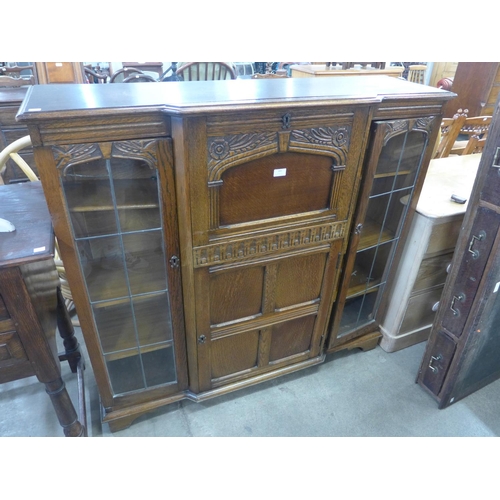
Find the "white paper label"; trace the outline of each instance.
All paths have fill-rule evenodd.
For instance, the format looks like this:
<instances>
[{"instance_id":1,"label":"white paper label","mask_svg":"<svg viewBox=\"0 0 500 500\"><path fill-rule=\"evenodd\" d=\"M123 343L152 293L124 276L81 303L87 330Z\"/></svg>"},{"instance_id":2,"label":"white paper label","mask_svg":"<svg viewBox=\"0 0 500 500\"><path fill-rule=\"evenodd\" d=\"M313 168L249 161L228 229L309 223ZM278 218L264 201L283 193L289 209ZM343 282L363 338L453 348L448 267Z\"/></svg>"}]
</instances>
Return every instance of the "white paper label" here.
<instances>
[{"instance_id":1,"label":"white paper label","mask_svg":"<svg viewBox=\"0 0 500 500\"><path fill-rule=\"evenodd\" d=\"M46 247L44 246L42 247L40 247L34 248L33 252L36 253L42 252L45 251Z\"/></svg>"},{"instance_id":2,"label":"white paper label","mask_svg":"<svg viewBox=\"0 0 500 500\"><path fill-rule=\"evenodd\" d=\"M285 168L278 168L280 169L274 169L273 176L274 177L281 177L286 176L286 173L287 169Z\"/></svg>"},{"instance_id":3,"label":"white paper label","mask_svg":"<svg viewBox=\"0 0 500 500\"><path fill-rule=\"evenodd\" d=\"M55 65L57 67L62 67L63 65L64 64L60 62L56 62Z\"/></svg>"}]
</instances>

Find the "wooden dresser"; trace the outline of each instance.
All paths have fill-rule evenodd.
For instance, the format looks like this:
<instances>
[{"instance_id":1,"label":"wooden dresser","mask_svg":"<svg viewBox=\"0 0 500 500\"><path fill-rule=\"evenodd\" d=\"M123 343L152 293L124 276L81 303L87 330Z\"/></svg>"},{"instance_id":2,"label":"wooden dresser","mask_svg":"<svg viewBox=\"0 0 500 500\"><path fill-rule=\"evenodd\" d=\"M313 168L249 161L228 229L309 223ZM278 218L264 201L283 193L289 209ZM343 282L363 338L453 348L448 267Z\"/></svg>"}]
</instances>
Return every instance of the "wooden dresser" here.
<instances>
[{"instance_id":1,"label":"wooden dresser","mask_svg":"<svg viewBox=\"0 0 500 500\"><path fill-rule=\"evenodd\" d=\"M54 236L50 217L40 182L36 181L7 186L0 186L0 215L14 225L15 230L8 232L0 232L0 384L35 375L45 387L66 437L83 437L86 433L85 425L81 423L61 377L60 359L56 344L56 325L63 339L66 351L61 359L67 359L75 373L81 356L70 324L66 321L64 303L58 290L59 280L53 258ZM39 418L35 408L33 408L33 419Z\"/></svg>"},{"instance_id":2,"label":"wooden dresser","mask_svg":"<svg viewBox=\"0 0 500 500\"><path fill-rule=\"evenodd\" d=\"M29 127L39 171L104 408L104 419L113 431L130 424L139 414L183 398L200 401L323 362L326 352L354 346L374 347L378 338L378 315L413 214L440 125L442 105L454 94L381 75L335 79L280 79L92 85L41 85L30 90L17 118ZM404 209L393 211L402 195L410 199Z\"/></svg>"},{"instance_id":3,"label":"wooden dresser","mask_svg":"<svg viewBox=\"0 0 500 500\"><path fill-rule=\"evenodd\" d=\"M447 275L447 269L451 262L480 160L482 154L455 156L431 160L409 233L388 299L389 305L380 326L382 337L380 344L385 351L391 352L404 348L427 339L430 332ZM452 201L452 194L467 201L463 204Z\"/></svg>"},{"instance_id":4,"label":"wooden dresser","mask_svg":"<svg viewBox=\"0 0 500 500\"><path fill-rule=\"evenodd\" d=\"M481 160L450 270L418 375L417 382L436 399L440 408L444 408L456 402L500 377L500 177L500 104L498 100L493 115L493 119Z\"/></svg>"},{"instance_id":5,"label":"wooden dresser","mask_svg":"<svg viewBox=\"0 0 500 500\"><path fill-rule=\"evenodd\" d=\"M397 78L401 76L404 70L404 66L397 66L387 67L383 69L374 68L370 69L363 68L363 69L352 68L348 69L344 69L332 67L327 68L325 64L313 64L311 65L293 65L290 67L291 71L291 76L297 78L324 77L341 77L364 76L384 75Z\"/></svg>"}]
</instances>

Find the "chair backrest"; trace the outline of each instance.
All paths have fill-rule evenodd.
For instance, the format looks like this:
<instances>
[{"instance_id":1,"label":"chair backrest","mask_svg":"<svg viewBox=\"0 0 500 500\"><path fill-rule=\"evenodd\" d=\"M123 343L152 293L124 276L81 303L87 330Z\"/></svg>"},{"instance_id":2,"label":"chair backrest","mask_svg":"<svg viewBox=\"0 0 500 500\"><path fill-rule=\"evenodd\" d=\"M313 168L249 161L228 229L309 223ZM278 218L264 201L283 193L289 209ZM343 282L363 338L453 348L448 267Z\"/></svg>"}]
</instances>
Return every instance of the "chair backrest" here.
<instances>
[{"instance_id":1,"label":"chair backrest","mask_svg":"<svg viewBox=\"0 0 500 500\"><path fill-rule=\"evenodd\" d=\"M466 119L468 110L459 109L453 118L443 118L441 125L441 138L433 158L443 158L449 155L455 142Z\"/></svg>"},{"instance_id":2,"label":"chair backrest","mask_svg":"<svg viewBox=\"0 0 500 500\"><path fill-rule=\"evenodd\" d=\"M467 117L460 130L459 135L466 135L470 137L475 135L481 137L486 137L490 126L492 121L492 116L487 116L483 116Z\"/></svg>"},{"instance_id":3,"label":"chair backrest","mask_svg":"<svg viewBox=\"0 0 500 500\"><path fill-rule=\"evenodd\" d=\"M0 87L18 87L28 85L35 85L35 77L32 75L25 77L14 77L6 75L0 75Z\"/></svg>"},{"instance_id":4,"label":"chair backrest","mask_svg":"<svg viewBox=\"0 0 500 500\"><path fill-rule=\"evenodd\" d=\"M146 75L141 70L131 67L123 67L112 74L109 83L123 83L125 79L135 74L142 75Z\"/></svg>"},{"instance_id":5,"label":"chair backrest","mask_svg":"<svg viewBox=\"0 0 500 500\"><path fill-rule=\"evenodd\" d=\"M409 68L408 77L408 81L421 84L424 84L425 80L425 76L427 67L426 65L409 65L408 70Z\"/></svg>"},{"instance_id":6,"label":"chair backrest","mask_svg":"<svg viewBox=\"0 0 500 500\"><path fill-rule=\"evenodd\" d=\"M474 154L478 153L482 153L483 150L486 143L487 137L480 138L474 134L469 140L466 145L464 151L463 149L462 155Z\"/></svg>"},{"instance_id":7,"label":"chair backrest","mask_svg":"<svg viewBox=\"0 0 500 500\"><path fill-rule=\"evenodd\" d=\"M286 70L284 69L280 69L275 72L277 73L254 73L251 78L254 79L278 78L288 78L288 75Z\"/></svg>"},{"instance_id":8,"label":"chair backrest","mask_svg":"<svg viewBox=\"0 0 500 500\"><path fill-rule=\"evenodd\" d=\"M147 82L157 82L157 80L151 76L143 73L139 74L138 73L134 73L123 80L123 83Z\"/></svg>"},{"instance_id":9,"label":"chair backrest","mask_svg":"<svg viewBox=\"0 0 500 500\"><path fill-rule=\"evenodd\" d=\"M222 62L189 62L184 64L177 69L176 74L179 78L185 81L195 81L218 80L236 79L236 74L233 68L229 64Z\"/></svg>"}]
</instances>

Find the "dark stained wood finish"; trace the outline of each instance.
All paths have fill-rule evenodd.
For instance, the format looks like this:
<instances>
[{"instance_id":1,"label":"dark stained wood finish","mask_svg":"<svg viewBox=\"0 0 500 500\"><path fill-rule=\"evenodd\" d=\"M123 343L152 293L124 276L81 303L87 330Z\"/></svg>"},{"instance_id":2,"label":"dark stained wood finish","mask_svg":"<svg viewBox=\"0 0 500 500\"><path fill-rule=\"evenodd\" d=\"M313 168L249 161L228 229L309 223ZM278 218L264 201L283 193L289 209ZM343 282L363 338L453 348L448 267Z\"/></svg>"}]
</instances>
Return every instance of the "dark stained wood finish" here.
<instances>
[{"instance_id":1,"label":"dark stained wood finish","mask_svg":"<svg viewBox=\"0 0 500 500\"><path fill-rule=\"evenodd\" d=\"M416 381L437 400L440 408L444 408L497 379L500 375L500 342L498 310L498 277L500 269L500 200L498 194L500 190L500 103L497 102L495 111L470 198L448 277ZM444 349L441 342L444 337L448 346ZM439 361L440 366L435 366L434 361Z\"/></svg>"},{"instance_id":2,"label":"dark stained wood finish","mask_svg":"<svg viewBox=\"0 0 500 500\"><path fill-rule=\"evenodd\" d=\"M40 182L0 187L0 204L3 216L17 227L14 232L1 234L0 278L0 383L35 375L45 386L65 435L69 437L80 437L86 434L85 428L80 421L62 380L55 336L58 313L61 307L58 276L53 259L53 234L49 215ZM67 354L74 359L79 358L72 330L60 331L66 339ZM59 328L64 328L63 322L59 322Z\"/></svg>"},{"instance_id":3,"label":"dark stained wood finish","mask_svg":"<svg viewBox=\"0 0 500 500\"><path fill-rule=\"evenodd\" d=\"M30 91L17 118L28 125L48 202L105 411L104 419L114 431L131 423L139 414L183 398L200 401L323 362L331 312L342 290L339 279L345 267L354 213L361 202L358 190L371 170L362 169L373 117L414 119L440 114L441 106L454 94L385 77L345 78L337 82L319 79L279 79L74 86L52 85ZM135 391L114 392L115 374L108 375L109 360L124 362L127 351L114 348L122 329L103 314L105 329L112 333L103 345L95 326L93 309L85 290L90 275L81 269L78 252L82 243L74 241L71 224L78 220L86 231L91 224L98 240L116 223L103 213L113 207L97 180L83 189L73 186L68 207L59 180L71 162L89 170L89 158L111 159L119 142L121 164L115 174L124 178L129 160L144 159L158 167L165 250L156 256L167 264L173 324L173 343L177 381ZM140 224L146 224L151 195L143 189L143 179L138 179L119 210L141 210ZM106 246L96 240L91 243L96 254L106 250ZM147 337L149 326L143 326L140 331ZM136 274L129 282L139 286ZM373 337L361 344L371 347ZM139 349L127 344L133 355ZM84 203L74 199L84 193ZM100 298L104 288L94 289ZM143 285L154 282L152 275ZM114 180L116 190L122 179ZM140 249L140 239L133 248Z\"/></svg>"}]
</instances>

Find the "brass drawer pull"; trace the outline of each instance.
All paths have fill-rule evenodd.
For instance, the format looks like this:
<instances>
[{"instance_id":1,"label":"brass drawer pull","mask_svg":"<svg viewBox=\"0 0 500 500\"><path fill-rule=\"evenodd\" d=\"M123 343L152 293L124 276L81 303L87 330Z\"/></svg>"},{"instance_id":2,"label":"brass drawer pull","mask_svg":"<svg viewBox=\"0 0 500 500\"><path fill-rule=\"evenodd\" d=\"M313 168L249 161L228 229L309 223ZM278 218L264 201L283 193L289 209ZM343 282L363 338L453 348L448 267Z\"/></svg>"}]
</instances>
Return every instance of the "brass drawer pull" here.
<instances>
[{"instance_id":1,"label":"brass drawer pull","mask_svg":"<svg viewBox=\"0 0 500 500\"><path fill-rule=\"evenodd\" d=\"M463 302L465 299L465 294L461 293L457 296L453 296L453 297L450 308L452 311L454 316L458 316L459 314L459 310L455 309L455 301L459 300L457 301Z\"/></svg>"},{"instance_id":2,"label":"brass drawer pull","mask_svg":"<svg viewBox=\"0 0 500 500\"><path fill-rule=\"evenodd\" d=\"M482 230L483 231L480 231L478 236L474 235L473 235L469 245L468 250L472 255L473 259L477 259L479 256L479 251L471 249L476 241L482 241L486 237L486 233Z\"/></svg>"},{"instance_id":3,"label":"brass drawer pull","mask_svg":"<svg viewBox=\"0 0 500 500\"><path fill-rule=\"evenodd\" d=\"M441 361L443 358L441 354L437 355L439 356L431 356L431 358L428 366L435 374L438 370L438 368L434 366L432 366L433 362Z\"/></svg>"}]
</instances>

